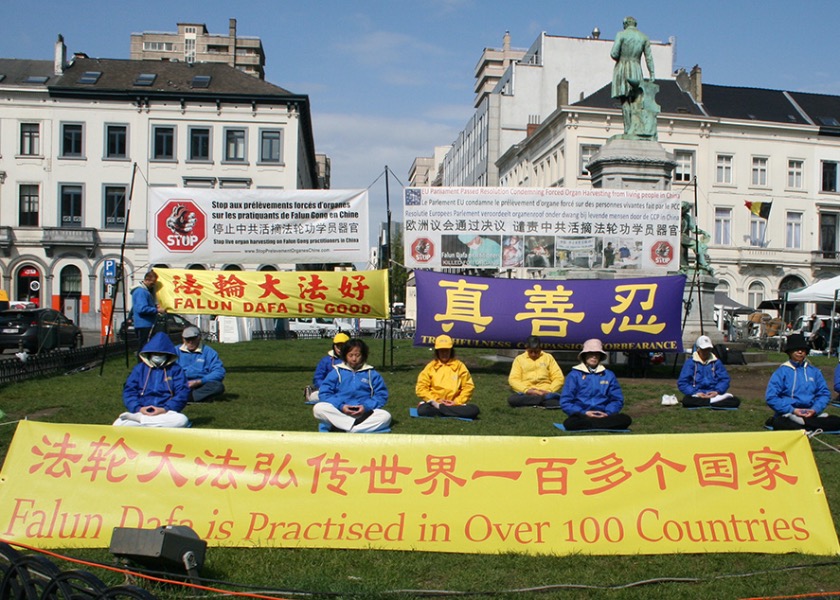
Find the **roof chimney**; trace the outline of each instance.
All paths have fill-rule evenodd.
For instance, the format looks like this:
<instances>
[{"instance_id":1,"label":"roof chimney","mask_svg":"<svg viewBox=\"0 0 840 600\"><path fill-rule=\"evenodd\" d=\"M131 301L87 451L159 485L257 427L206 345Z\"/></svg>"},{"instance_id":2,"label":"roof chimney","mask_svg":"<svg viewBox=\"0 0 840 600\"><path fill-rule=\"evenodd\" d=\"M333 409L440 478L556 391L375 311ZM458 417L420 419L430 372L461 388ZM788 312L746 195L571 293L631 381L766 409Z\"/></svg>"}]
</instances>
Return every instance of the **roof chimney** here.
<instances>
[{"instance_id":1,"label":"roof chimney","mask_svg":"<svg viewBox=\"0 0 840 600\"><path fill-rule=\"evenodd\" d=\"M698 104L702 104L702 69L697 65L695 65L690 72L690 87L691 93L694 99Z\"/></svg>"},{"instance_id":2,"label":"roof chimney","mask_svg":"<svg viewBox=\"0 0 840 600\"><path fill-rule=\"evenodd\" d=\"M503 50L505 51L509 51L510 49L510 45L511 37L509 31L506 31L503 37Z\"/></svg>"},{"instance_id":3,"label":"roof chimney","mask_svg":"<svg viewBox=\"0 0 840 600\"><path fill-rule=\"evenodd\" d=\"M229 37L234 38L236 38L237 20L234 18L230 18L229 21Z\"/></svg>"},{"instance_id":4,"label":"roof chimney","mask_svg":"<svg viewBox=\"0 0 840 600\"><path fill-rule=\"evenodd\" d=\"M63 75L64 69L66 65L66 54L67 52L63 36L59 34L55 45L54 66L54 75Z\"/></svg>"},{"instance_id":5,"label":"roof chimney","mask_svg":"<svg viewBox=\"0 0 840 600\"><path fill-rule=\"evenodd\" d=\"M569 83L567 79L563 77L557 86L557 109L564 105L569 105Z\"/></svg>"}]
</instances>

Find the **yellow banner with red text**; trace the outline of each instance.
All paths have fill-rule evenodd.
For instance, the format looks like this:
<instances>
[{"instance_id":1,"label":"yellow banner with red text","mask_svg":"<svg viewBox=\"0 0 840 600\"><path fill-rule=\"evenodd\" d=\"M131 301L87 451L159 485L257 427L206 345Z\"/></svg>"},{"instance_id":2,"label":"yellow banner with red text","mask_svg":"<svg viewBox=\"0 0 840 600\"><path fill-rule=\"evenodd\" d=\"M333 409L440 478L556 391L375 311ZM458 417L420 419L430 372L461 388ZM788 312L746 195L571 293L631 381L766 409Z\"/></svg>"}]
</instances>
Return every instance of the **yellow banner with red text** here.
<instances>
[{"instance_id":1,"label":"yellow banner with red text","mask_svg":"<svg viewBox=\"0 0 840 600\"><path fill-rule=\"evenodd\" d=\"M0 478L0 539L42 547L108 547L113 527L152 528L168 525L187 525L211 545L245 547L374 548L464 553L641 554L739 552L838 554L840 547L807 437L800 432L778 432L610 436L517 437L366 435L187 429L172 430L23 422L18 426Z\"/></svg>"},{"instance_id":2,"label":"yellow banner with red text","mask_svg":"<svg viewBox=\"0 0 840 600\"><path fill-rule=\"evenodd\" d=\"M169 311L181 314L206 314L262 318L314 317L377 318L388 318L388 270L366 271L255 271L211 271L156 268L159 287L156 292L157 301Z\"/></svg>"}]
</instances>

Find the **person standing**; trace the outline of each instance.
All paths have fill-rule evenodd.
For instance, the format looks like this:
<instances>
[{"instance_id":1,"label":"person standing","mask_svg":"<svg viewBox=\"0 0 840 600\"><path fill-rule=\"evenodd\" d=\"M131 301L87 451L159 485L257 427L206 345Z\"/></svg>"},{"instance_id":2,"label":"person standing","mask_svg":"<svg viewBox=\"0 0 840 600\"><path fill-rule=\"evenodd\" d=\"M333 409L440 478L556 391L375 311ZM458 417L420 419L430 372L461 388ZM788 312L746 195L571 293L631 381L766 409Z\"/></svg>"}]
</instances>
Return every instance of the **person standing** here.
<instances>
[{"instance_id":1,"label":"person standing","mask_svg":"<svg viewBox=\"0 0 840 600\"><path fill-rule=\"evenodd\" d=\"M142 282L131 291L132 306L131 313L134 324L135 334L141 349L149 339L158 315L166 311L158 305L155 298L155 288L158 278L154 271L150 270L145 275Z\"/></svg>"}]
</instances>

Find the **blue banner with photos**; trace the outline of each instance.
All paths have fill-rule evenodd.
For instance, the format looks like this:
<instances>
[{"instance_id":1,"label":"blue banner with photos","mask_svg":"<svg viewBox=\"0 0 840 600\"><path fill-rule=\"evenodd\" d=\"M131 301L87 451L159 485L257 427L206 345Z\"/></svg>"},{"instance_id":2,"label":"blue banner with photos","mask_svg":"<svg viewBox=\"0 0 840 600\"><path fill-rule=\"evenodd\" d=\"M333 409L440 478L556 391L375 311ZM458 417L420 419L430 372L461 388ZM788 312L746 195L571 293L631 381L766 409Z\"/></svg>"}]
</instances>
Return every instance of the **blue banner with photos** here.
<instances>
[{"instance_id":1,"label":"blue banner with photos","mask_svg":"<svg viewBox=\"0 0 840 600\"><path fill-rule=\"evenodd\" d=\"M679 352L683 350L681 327L683 295L686 279L683 275L646 278L606 280L532 280L484 278L415 270L417 293L417 319L415 345L431 345L437 335L446 334L453 338L457 346L522 348L527 337L537 335L547 349L577 349L586 339L599 338L604 342L605 349L615 351L646 350L654 352Z\"/></svg>"}]
</instances>

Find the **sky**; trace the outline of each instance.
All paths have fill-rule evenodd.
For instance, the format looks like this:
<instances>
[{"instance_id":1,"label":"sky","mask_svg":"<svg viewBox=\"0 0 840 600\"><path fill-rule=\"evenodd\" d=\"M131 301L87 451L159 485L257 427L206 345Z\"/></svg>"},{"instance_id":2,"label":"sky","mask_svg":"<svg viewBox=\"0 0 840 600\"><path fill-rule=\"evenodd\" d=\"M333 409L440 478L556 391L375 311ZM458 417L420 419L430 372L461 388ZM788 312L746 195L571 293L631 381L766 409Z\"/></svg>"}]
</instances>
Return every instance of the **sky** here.
<instances>
[{"instance_id":1,"label":"sky","mask_svg":"<svg viewBox=\"0 0 840 600\"><path fill-rule=\"evenodd\" d=\"M97 58L128 58L130 33L148 31L176 32L178 22L204 23L212 34L227 34L229 18L237 19L237 35L261 37L266 56L266 81L310 98L316 150L331 157L333 189L370 189L372 226L386 219L385 167L389 169L390 204L394 220L401 220L401 186L407 184L409 168L416 156L432 156L435 146L451 144L473 113L474 70L484 48L501 48L504 32L510 31L512 47L527 49L543 31L553 36L587 37L598 26L602 39L613 39L628 14L637 18L639 29L658 42L676 38L676 67L701 66L704 83L789 90L840 95L839 39L840 3L835 0L765 1L760 3L738 0L646 2L533 0L526 3L492 0L311 0L304 2L253 0L247 2L158 0L86 0L78 3L50 0L0 0L3 28L0 38L0 58L52 59L57 35L63 34L69 53L82 52Z\"/></svg>"}]
</instances>

